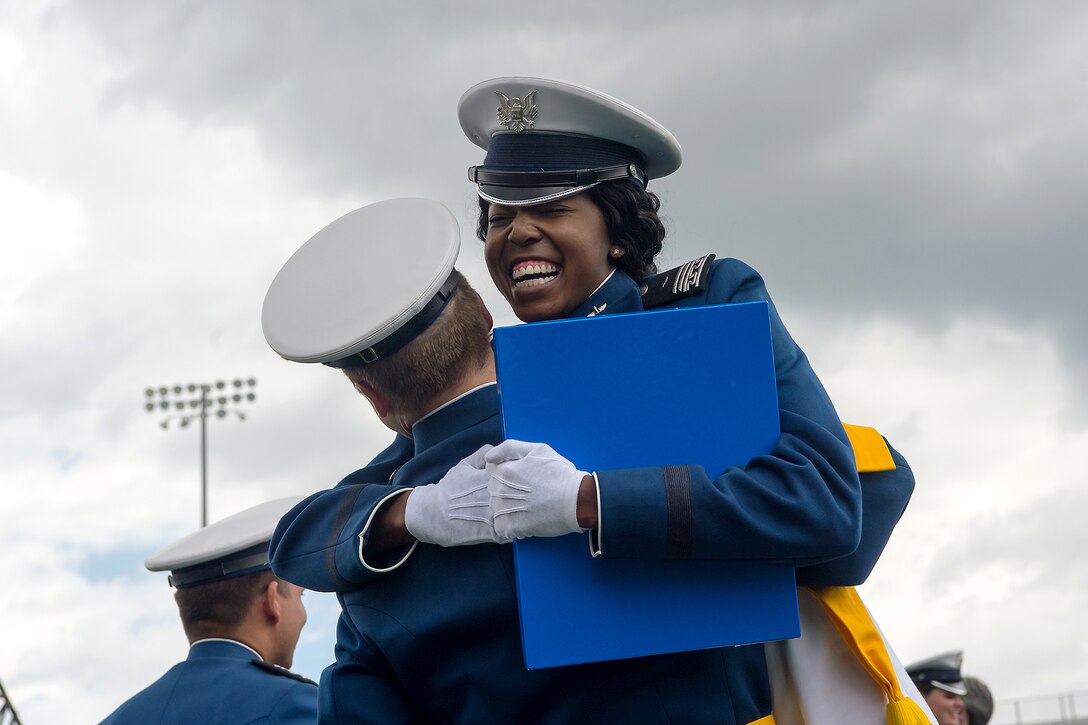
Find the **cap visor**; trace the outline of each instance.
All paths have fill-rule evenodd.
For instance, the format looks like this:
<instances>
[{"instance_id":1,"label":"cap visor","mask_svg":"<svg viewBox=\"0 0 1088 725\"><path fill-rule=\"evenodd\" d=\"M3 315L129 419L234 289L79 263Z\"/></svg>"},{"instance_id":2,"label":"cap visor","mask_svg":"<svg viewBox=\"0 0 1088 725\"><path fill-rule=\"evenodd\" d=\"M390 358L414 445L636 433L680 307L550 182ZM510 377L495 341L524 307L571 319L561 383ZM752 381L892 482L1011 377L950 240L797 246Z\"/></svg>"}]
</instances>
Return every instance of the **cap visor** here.
<instances>
[{"instance_id":1,"label":"cap visor","mask_svg":"<svg viewBox=\"0 0 1088 725\"><path fill-rule=\"evenodd\" d=\"M511 206L529 206L571 197L597 185L597 183L573 187L562 186L554 187L518 187L483 184L477 184L479 196L488 202Z\"/></svg>"},{"instance_id":2,"label":"cap visor","mask_svg":"<svg viewBox=\"0 0 1088 725\"><path fill-rule=\"evenodd\" d=\"M931 681L930 684L937 688L956 695L964 696L967 694L967 690L963 682L946 683L946 682Z\"/></svg>"}]
</instances>

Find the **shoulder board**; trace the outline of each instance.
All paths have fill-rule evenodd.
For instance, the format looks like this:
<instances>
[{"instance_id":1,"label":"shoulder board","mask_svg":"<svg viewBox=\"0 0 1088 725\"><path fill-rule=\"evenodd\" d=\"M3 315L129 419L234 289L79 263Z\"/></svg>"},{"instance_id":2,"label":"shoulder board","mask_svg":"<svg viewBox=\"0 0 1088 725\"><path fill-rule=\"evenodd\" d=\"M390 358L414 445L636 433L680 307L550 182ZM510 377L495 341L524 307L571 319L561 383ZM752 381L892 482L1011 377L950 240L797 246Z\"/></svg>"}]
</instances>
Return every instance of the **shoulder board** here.
<instances>
[{"instance_id":1,"label":"shoulder board","mask_svg":"<svg viewBox=\"0 0 1088 725\"><path fill-rule=\"evenodd\" d=\"M699 293L704 289L711 265L715 257L713 253L694 260L673 269L644 278L640 285L643 309L651 309Z\"/></svg>"},{"instance_id":2,"label":"shoulder board","mask_svg":"<svg viewBox=\"0 0 1088 725\"><path fill-rule=\"evenodd\" d=\"M858 473L894 470L896 466L886 441L880 433L873 428L842 423L849 439L854 452Z\"/></svg>"},{"instance_id":3,"label":"shoulder board","mask_svg":"<svg viewBox=\"0 0 1088 725\"><path fill-rule=\"evenodd\" d=\"M319 684L304 676L289 670L281 666L258 659L254 658L250 662L257 667L273 674L289 678L297 681L316 686Z\"/></svg>"}]
</instances>

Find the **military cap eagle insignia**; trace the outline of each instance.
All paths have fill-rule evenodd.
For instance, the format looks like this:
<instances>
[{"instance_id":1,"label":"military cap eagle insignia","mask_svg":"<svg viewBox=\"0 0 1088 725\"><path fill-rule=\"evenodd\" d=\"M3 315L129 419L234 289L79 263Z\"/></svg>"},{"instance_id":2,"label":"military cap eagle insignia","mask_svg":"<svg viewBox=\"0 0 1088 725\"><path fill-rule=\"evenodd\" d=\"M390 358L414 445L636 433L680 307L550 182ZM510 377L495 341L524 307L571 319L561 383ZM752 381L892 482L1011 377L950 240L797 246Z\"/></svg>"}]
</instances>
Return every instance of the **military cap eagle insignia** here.
<instances>
[{"instance_id":1,"label":"military cap eagle insignia","mask_svg":"<svg viewBox=\"0 0 1088 725\"><path fill-rule=\"evenodd\" d=\"M538 91L534 90L525 95L524 99L517 97L509 97L501 92L496 92L501 104L497 110L497 117L500 124L507 127L510 131L521 132L528 129L532 129L538 110L535 104L535 96Z\"/></svg>"}]
</instances>

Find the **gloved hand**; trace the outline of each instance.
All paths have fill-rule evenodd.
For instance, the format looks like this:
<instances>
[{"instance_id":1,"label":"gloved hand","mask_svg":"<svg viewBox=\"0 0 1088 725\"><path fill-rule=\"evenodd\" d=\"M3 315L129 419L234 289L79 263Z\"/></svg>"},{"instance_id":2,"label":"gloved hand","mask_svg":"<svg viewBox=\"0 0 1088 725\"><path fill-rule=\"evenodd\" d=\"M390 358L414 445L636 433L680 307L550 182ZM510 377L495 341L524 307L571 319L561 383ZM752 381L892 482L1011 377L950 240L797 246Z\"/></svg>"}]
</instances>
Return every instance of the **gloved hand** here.
<instances>
[{"instance_id":1,"label":"gloved hand","mask_svg":"<svg viewBox=\"0 0 1088 725\"><path fill-rule=\"evenodd\" d=\"M484 456L493 446L487 445L462 460L437 483L419 486L412 489L405 506L404 519L405 527L419 541L448 547L484 543L508 543L510 539L502 540L495 535L490 506L489 477L484 464Z\"/></svg>"},{"instance_id":2,"label":"gloved hand","mask_svg":"<svg viewBox=\"0 0 1088 725\"><path fill-rule=\"evenodd\" d=\"M490 484L491 506L495 532L500 539L510 540L531 537L557 536L580 531L577 518L577 502L580 485L587 473L579 470L568 460L545 444L508 440L485 452L486 469L491 478Z\"/></svg>"}]
</instances>

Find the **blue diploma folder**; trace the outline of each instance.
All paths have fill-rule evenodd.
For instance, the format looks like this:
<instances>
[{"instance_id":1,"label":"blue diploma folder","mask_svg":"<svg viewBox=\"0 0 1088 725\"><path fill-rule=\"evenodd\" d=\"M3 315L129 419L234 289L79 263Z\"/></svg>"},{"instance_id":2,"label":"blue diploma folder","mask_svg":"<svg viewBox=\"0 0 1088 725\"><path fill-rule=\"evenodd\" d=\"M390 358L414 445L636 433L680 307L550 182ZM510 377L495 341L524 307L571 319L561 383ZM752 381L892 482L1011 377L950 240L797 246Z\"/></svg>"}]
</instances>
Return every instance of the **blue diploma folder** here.
<instances>
[{"instance_id":1,"label":"blue diploma folder","mask_svg":"<svg viewBox=\"0 0 1088 725\"><path fill-rule=\"evenodd\" d=\"M712 477L771 450L780 432L767 303L755 302L545 322L495 329L494 334L503 425L506 438L547 443L584 471L682 464L701 464ZM526 666L532 669L768 641L799 636L795 575L793 568L718 560L623 560L591 557L585 533L555 538L535 538L515 541L514 552L523 650ZM600 531L607 542L607 520Z\"/></svg>"}]
</instances>

